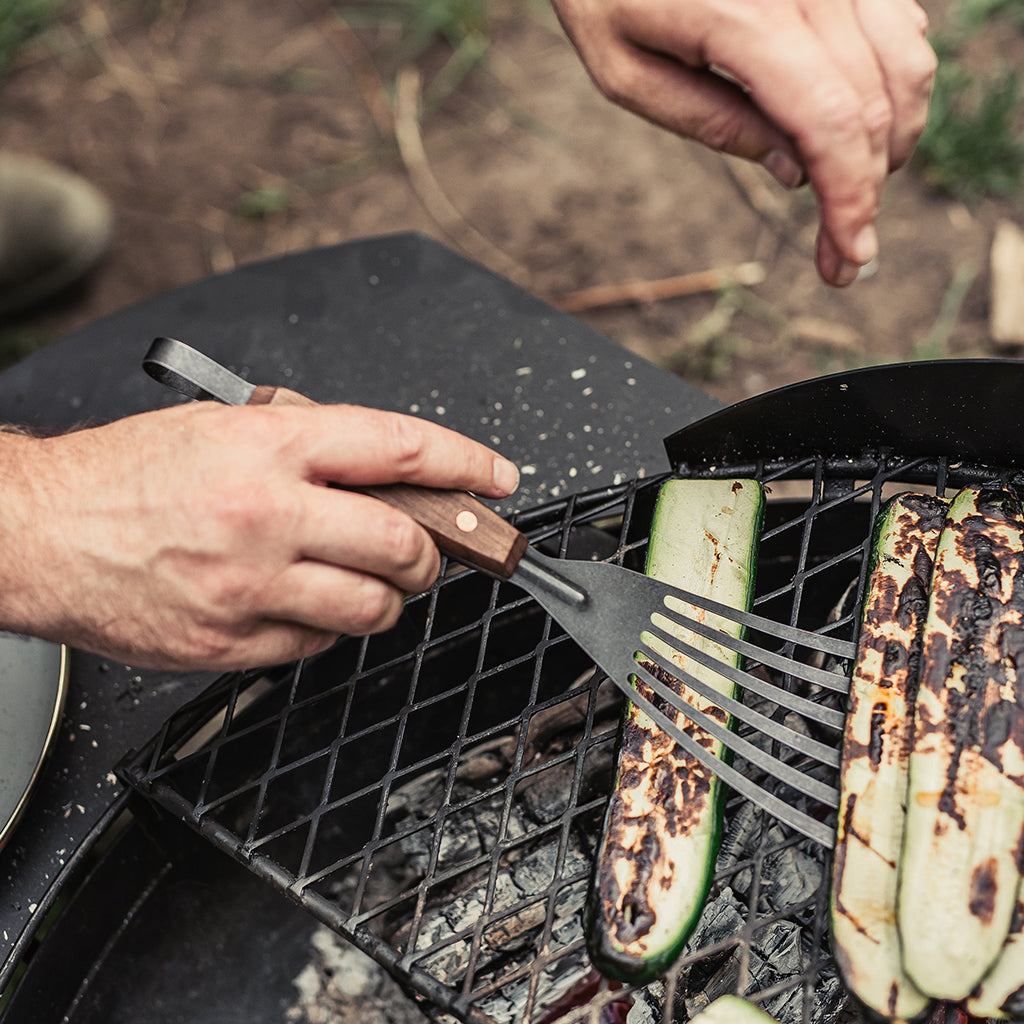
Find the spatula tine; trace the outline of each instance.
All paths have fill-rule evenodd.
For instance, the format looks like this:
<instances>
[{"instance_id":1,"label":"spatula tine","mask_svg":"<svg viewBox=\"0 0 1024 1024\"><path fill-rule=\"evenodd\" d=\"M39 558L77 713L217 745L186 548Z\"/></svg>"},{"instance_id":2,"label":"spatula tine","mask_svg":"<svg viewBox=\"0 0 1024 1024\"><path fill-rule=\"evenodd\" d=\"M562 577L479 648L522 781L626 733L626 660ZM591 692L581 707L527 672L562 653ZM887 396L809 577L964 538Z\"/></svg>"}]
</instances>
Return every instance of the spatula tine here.
<instances>
[{"instance_id":1,"label":"spatula tine","mask_svg":"<svg viewBox=\"0 0 1024 1024\"><path fill-rule=\"evenodd\" d=\"M845 728L845 715L842 711L825 706L813 700L801 696L765 678L752 674L720 660L710 653L687 643L674 633L661 629L653 621L648 631L663 643L697 664L709 669L738 686L800 715L808 720L840 731ZM680 675L679 669L664 665L666 669L689 684L689 680ZM693 686L699 692L704 693L699 687ZM739 718L744 719L746 715L738 714Z\"/></svg>"},{"instance_id":2,"label":"spatula tine","mask_svg":"<svg viewBox=\"0 0 1024 1024\"><path fill-rule=\"evenodd\" d=\"M712 735L735 753L739 754L749 762L792 788L830 807L838 806L838 792L835 787L829 785L771 754L731 730L686 702L682 702L684 706L679 710L703 730ZM660 697L673 706L681 702L677 694L672 702L673 691L645 668L640 663L636 674L643 684L652 689Z\"/></svg>"},{"instance_id":3,"label":"spatula tine","mask_svg":"<svg viewBox=\"0 0 1024 1024\"><path fill-rule=\"evenodd\" d=\"M678 588L665 587L664 604L675 613L687 616L687 607L702 609L748 628L796 645L843 659L853 658L857 650L854 643L835 636L813 632L773 620L769 618L735 608Z\"/></svg>"},{"instance_id":4,"label":"spatula tine","mask_svg":"<svg viewBox=\"0 0 1024 1024\"><path fill-rule=\"evenodd\" d=\"M639 708L689 755L711 770L734 791L767 811L780 821L828 849L834 844L834 827L802 811L789 802L763 788L700 744L641 692L633 690L629 699ZM673 692L638 665L644 682L665 700ZM832 789L828 798L822 801L826 809L834 809L838 804L838 794ZM774 763L768 770L777 775Z\"/></svg>"},{"instance_id":5,"label":"spatula tine","mask_svg":"<svg viewBox=\"0 0 1024 1024\"><path fill-rule=\"evenodd\" d=\"M670 706L746 760L771 773L791 787L824 802L838 801L836 789L779 759L745 737L738 734L688 701L645 669L641 680L654 688L651 679L658 684L656 691ZM656 651L648 647L641 654L642 658L654 663L695 689L725 711L793 750L830 767L838 767L839 752L793 730L728 697L715 692L713 687L680 670Z\"/></svg>"},{"instance_id":6,"label":"spatula tine","mask_svg":"<svg viewBox=\"0 0 1024 1024\"><path fill-rule=\"evenodd\" d=\"M641 657L653 662L670 675L741 722L789 748L829 767L838 768L840 761L840 751L837 745L824 744L716 690L714 686L681 668L648 642L640 653ZM764 754L761 748L754 747L691 704L687 699L668 687L668 691L674 699L668 701L676 710L753 763L758 763L753 751ZM812 793L787 778L786 782L820 799L828 798L824 791ZM759 765L771 770L775 766Z\"/></svg>"},{"instance_id":7,"label":"spatula tine","mask_svg":"<svg viewBox=\"0 0 1024 1024\"><path fill-rule=\"evenodd\" d=\"M656 610L652 615L652 622L662 617L667 621L715 642L747 659L810 683L840 693L846 693L849 689L849 678L828 670L804 663L728 634L713 625L697 620L666 605L666 611ZM840 640L844 650L849 649L849 657L853 657L854 651L853 645ZM770 626L769 620L763 620Z\"/></svg>"}]
</instances>

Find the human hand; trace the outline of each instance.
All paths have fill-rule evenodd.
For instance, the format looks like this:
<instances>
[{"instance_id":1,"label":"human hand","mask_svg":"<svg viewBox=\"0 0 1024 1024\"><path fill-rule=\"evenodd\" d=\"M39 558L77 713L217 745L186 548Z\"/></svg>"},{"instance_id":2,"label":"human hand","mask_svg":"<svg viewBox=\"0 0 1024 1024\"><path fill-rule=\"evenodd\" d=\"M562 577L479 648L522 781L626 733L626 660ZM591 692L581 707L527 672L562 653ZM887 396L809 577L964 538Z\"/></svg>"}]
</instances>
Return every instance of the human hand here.
<instances>
[{"instance_id":1,"label":"human hand","mask_svg":"<svg viewBox=\"0 0 1024 1024\"><path fill-rule=\"evenodd\" d=\"M820 223L815 262L824 281L847 286L877 253L876 219L886 176L907 162L926 123L936 58L925 38L928 17L913 0L643 0L552 0L561 22L599 88L613 101L672 131L723 152L757 161L789 188L809 181L819 199Z\"/></svg>"},{"instance_id":2,"label":"human hand","mask_svg":"<svg viewBox=\"0 0 1024 1024\"><path fill-rule=\"evenodd\" d=\"M474 441L423 419L349 406L232 408L197 402L51 438L0 434L5 499L0 509L0 626L67 643L140 667L223 670L283 662L322 650L341 633L372 633L394 625L405 594L426 589L439 572L440 556L425 530L401 512L367 495L325 486L330 482L350 487L395 482L472 491L489 498L504 497L517 486L514 465Z\"/></svg>"}]
</instances>

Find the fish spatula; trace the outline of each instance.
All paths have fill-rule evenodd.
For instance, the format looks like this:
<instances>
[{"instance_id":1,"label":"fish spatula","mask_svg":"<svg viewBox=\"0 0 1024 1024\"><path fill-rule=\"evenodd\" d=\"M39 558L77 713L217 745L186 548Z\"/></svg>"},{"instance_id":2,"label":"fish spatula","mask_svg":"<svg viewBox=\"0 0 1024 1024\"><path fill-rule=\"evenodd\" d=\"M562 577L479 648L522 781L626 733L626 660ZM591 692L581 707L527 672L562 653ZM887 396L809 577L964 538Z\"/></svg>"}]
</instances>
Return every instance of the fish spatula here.
<instances>
[{"instance_id":1,"label":"fish spatula","mask_svg":"<svg viewBox=\"0 0 1024 1024\"><path fill-rule=\"evenodd\" d=\"M839 767L840 743L825 744L715 689L703 679L681 669L664 651L675 651L738 686L814 722L842 731L845 713L802 696L758 673L741 670L686 642L677 634L680 629L711 640L757 664L827 690L845 694L850 681L843 675L761 647L716 628L706 616L716 617L795 646L843 659L853 658L855 645L839 638L810 632L716 602L612 563L553 558L531 546L527 537L493 511L466 493L395 484L362 488L364 492L406 512L426 528L441 550L457 561L519 586L537 601L626 696L686 752L716 773L725 783L790 826L828 847L834 842L834 829L758 784L708 750L668 712L679 713L750 763L828 809L838 807L838 789L818 778L808 764ZM315 405L311 399L285 388L252 385L203 354L174 339L156 338L142 365L154 379L193 399L214 399L230 404ZM771 753L762 745L736 733L694 705L662 679L666 673L768 739L798 755L797 763Z\"/></svg>"}]
</instances>

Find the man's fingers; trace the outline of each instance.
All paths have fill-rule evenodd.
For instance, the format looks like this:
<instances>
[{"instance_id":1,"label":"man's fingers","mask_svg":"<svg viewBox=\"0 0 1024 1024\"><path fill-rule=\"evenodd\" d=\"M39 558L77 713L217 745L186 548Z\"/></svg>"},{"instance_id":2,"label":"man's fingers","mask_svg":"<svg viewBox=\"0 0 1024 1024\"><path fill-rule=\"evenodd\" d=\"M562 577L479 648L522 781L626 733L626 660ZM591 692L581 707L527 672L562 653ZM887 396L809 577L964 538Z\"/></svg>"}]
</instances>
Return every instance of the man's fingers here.
<instances>
[{"instance_id":1,"label":"man's fingers","mask_svg":"<svg viewBox=\"0 0 1024 1024\"><path fill-rule=\"evenodd\" d=\"M338 633L290 621L272 622L263 622L248 635L233 638L233 643L214 659L208 657L198 658L193 650L185 649L165 652L157 656L146 654L137 655L127 654L124 659L128 663L141 668L175 669L180 671L197 670L239 670L271 665L278 665L314 655L330 647L338 638Z\"/></svg>"},{"instance_id":2,"label":"man's fingers","mask_svg":"<svg viewBox=\"0 0 1024 1024\"><path fill-rule=\"evenodd\" d=\"M751 95L765 113L792 137L819 200L822 227L840 252L842 261L863 265L877 254L877 239L873 227L879 204L882 164L861 106L861 98L854 84L840 74L828 50L807 23L790 23L784 34L788 39L777 38L769 62L779 54L787 54L787 67L756 66ZM730 63L738 63L739 53L730 53ZM831 283L840 283L834 276L825 276Z\"/></svg>"},{"instance_id":3,"label":"man's fingers","mask_svg":"<svg viewBox=\"0 0 1024 1024\"><path fill-rule=\"evenodd\" d=\"M404 592L417 593L427 589L435 580L440 568L440 559L437 549L425 530L404 513L370 496L314 485L306 491L302 521L298 526L297 546L300 559L313 560L376 576Z\"/></svg>"},{"instance_id":4,"label":"man's fingers","mask_svg":"<svg viewBox=\"0 0 1024 1024\"><path fill-rule=\"evenodd\" d=\"M379 578L347 569L312 561L303 561L290 566L281 574L273 595L269 596L265 614L269 619L284 620L326 634L368 635L390 629L397 621L403 608L404 594Z\"/></svg>"},{"instance_id":5,"label":"man's fingers","mask_svg":"<svg viewBox=\"0 0 1024 1024\"><path fill-rule=\"evenodd\" d=\"M789 138L769 122L738 86L712 71L690 67L675 58L646 50L629 50L604 68L599 84L608 98L648 120L681 136L698 141L718 151L764 163L783 184L793 187L801 182L802 174Z\"/></svg>"},{"instance_id":6,"label":"man's fingers","mask_svg":"<svg viewBox=\"0 0 1024 1024\"><path fill-rule=\"evenodd\" d=\"M873 47L883 71L893 112L892 126L888 142L889 170L903 166L910 157L926 124L929 102L938 59L925 37L928 25L927 15L914 0L857 0L858 20L865 36Z\"/></svg>"},{"instance_id":7,"label":"man's fingers","mask_svg":"<svg viewBox=\"0 0 1024 1024\"><path fill-rule=\"evenodd\" d=\"M845 86L852 87L857 99L859 123L868 140L876 180L881 186L889 170L889 141L893 120L893 108L886 81L875 48L865 34L853 8L845 3L837 3L833 0L805 0L805 14L808 23L830 57Z\"/></svg>"},{"instance_id":8,"label":"man's fingers","mask_svg":"<svg viewBox=\"0 0 1024 1024\"><path fill-rule=\"evenodd\" d=\"M833 14L829 23L826 0L807 0L823 8L815 16L828 30L828 38L822 38L819 29L796 3L772 8L771 21L766 23L763 5L738 3L727 18L713 8L697 6L690 18L649 19L630 26L631 37L638 45L681 54L686 61L720 68L744 87L751 102L783 138L789 139L819 198L823 225L846 261L864 264L874 257L877 243L872 226L876 215L885 162L878 142L889 130L885 93L878 90L878 67L854 21L851 29L858 37L849 57L838 63L830 45L837 45L851 22L849 7L842 18ZM866 120L858 83L869 83L876 101ZM844 65L867 63L852 82L844 71ZM870 119L877 120L883 127L869 127Z\"/></svg>"},{"instance_id":9,"label":"man's fingers","mask_svg":"<svg viewBox=\"0 0 1024 1024\"><path fill-rule=\"evenodd\" d=\"M518 472L513 464L482 444L432 422L403 414L340 405L311 410L296 410L312 417L310 436L304 437L306 463L322 480L352 486L399 481L431 487L470 490L488 497L505 497L518 485Z\"/></svg>"},{"instance_id":10,"label":"man's fingers","mask_svg":"<svg viewBox=\"0 0 1024 1024\"><path fill-rule=\"evenodd\" d=\"M694 24L702 15L696 6L682 14L677 3L635 3L614 5L601 0L553 0L559 18L598 88L613 102L676 134L730 154L761 162L782 184L794 188L806 179L790 139L757 108L738 85L713 69L695 41L703 27Z\"/></svg>"},{"instance_id":11,"label":"man's fingers","mask_svg":"<svg viewBox=\"0 0 1024 1024\"><path fill-rule=\"evenodd\" d=\"M816 241L815 262L822 279L838 287L845 287L853 283L862 269L860 263L846 259L839 248L823 226L819 230Z\"/></svg>"},{"instance_id":12,"label":"man's fingers","mask_svg":"<svg viewBox=\"0 0 1024 1024\"><path fill-rule=\"evenodd\" d=\"M562 22L595 81L610 98L670 130L721 151L758 160L787 186L809 180L819 200L821 224L817 263L827 281L846 284L878 253L875 224L886 175L908 159L924 126L936 59L924 39L928 20L915 0L734 0L687 0L553 0Z\"/></svg>"}]
</instances>

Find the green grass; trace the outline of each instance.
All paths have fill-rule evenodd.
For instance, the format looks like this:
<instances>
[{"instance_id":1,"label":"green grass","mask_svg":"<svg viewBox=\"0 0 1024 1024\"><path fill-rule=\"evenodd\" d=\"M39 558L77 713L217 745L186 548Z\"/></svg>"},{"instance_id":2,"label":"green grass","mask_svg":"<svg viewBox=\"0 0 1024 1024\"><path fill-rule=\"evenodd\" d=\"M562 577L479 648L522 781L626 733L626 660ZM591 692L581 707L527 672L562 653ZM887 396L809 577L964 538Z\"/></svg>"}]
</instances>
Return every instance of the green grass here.
<instances>
[{"instance_id":1,"label":"green grass","mask_svg":"<svg viewBox=\"0 0 1024 1024\"><path fill-rule=\"evenodd\" d=\"M398 26L400 33L399 54L407 59L419 56L438 40L444 40L455 50L468 39L485 36L487 32L487 5L485 0L356 0L351 2L337 4L338 11L349 21L375 24L390 23Z\"/></svg>"},{"instance_id":2,"label":"green grass","mask_svg":"<svg viewBox=\"0 0 1024 1024\"><path fill-rule=\"evenodd\" d=\"M666 368L684 378L708 381L722 380L733 374L736 361L750 357L751 352L777 343L785 331L785 318L773 305L759 298L746 287L728 283L718 290L711 310L688 328L681 345L675 348L664 364ZM751 333L768 336L758 342L753 341Z\"/></svg>"},{"instance_id":3,"label":"green grass","mask_svg":"<svg viewBox=\"0 0 1024 1024\"><path fill-rule=\"evenodd\" d=\"M354 27L392 28L398 40L391 53L391 58L397 65L414 63L439 44L447 48L450 54L425 88L424 98L428 104L441 99L456 88L465 76L485 59L490 46L488 7L487 0L350 0L336 3L337 14Z\"/></svg>"},{"instance_id":4,"label":"green grass","mask_svg":"<svg viewBox=\"0 0 1024 1024\"><path fill-rule=\"evenodd\" d=\"M924 180L937 190L970 202L989 196L1017 198L1024 182L1024 122L1021 115L1022 87L1017 68L994 66L980 73L969 69L963 58L967 42L978 32L1024 31L1024 4L1019 0L962 0L946 29L932 40L939 62L927 124L913 159Z\"/></svg>"},{"instance_id":5,"label":"green grass","mask_svg":"<svg viewBox=\"0 0 1024 1024\"><path fill-rule=\"evenodd\" d=\"M942 300L937 317L928 334L916 341L910 357L916 360L934 360L950 357L949 342L959 318L962 307L970 289L977 277L978 269L971 261L965 261L957 267L952 280Z\"/></svg>"},{"instance_id":6,"label":"green grass","mask_svg":"<svg viewBox=\"0 0 1024 1024\"><path fill-rule=\"evenodd\" d=\"M927 127L918 145L915 160L926 182L940 191L969 201L989 196L1014 197L1024 181L1024 133L1016 126L1021 100L1021 86L1016 70L1010 69L979 78L954 59L939 64Z\"/></svg>"},{"instance_id":7,"label":"green grass","mask_svg":"<svg viewBox=\"0 0 1024 1024\"><path fill-rule=\"evenodd\" d=\"M983 28L992 18L1001 18L1020 29L1024 29L1024 7L1019 0L962 0L956 12L957 21L967 30L977 30Z\"/></svg>"},{"instance_id":8,"label":"green grass","mask_svg":"<svg viewBox=\"0 0 1024 1024\"><path fill-rule=\"evenodd\" d=\"M246 192L239 198L236 208L236 213L244 218L258 220L286 212L292 199L286 185L260 187Z\"/></svg>"},{"instance_id":9,"label":"green grass","mask_svg":"<svg viewBox=\"0 0 1024 1024\"><path fill-rule=\"evenodd\" d=\"M67 0L0 0L0 78L6 75L16 55L26 43L49 27L57 19Z\"/></svg>"}]
</instances>

